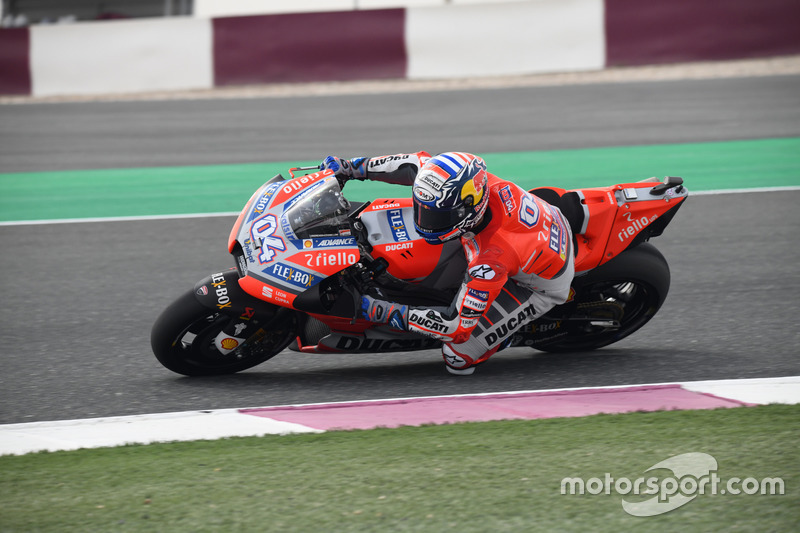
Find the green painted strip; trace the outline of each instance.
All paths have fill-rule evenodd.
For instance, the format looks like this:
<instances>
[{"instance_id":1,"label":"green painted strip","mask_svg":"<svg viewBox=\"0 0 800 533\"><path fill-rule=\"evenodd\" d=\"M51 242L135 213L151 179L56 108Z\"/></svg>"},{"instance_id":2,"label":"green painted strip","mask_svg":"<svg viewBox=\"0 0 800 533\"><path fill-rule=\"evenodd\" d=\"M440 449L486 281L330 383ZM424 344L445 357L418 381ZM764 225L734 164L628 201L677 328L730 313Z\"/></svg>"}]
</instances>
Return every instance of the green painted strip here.
<instances>
[{"instance_id":1,"label":"green painted strip","mask_svg":"<svg viewBox=\"0 0 800 533\"><path fill-rule=\"evenodd\" d=\"M288 167L316 164L311 161L253 164L0 174L0 221L35 220L230 212L238 211L257 187L277 173L287 176ZM800 137L707 143L678 144L531 152L516 152L483 154L491 172L516 182L526 188L549 185L570 188L590 187L670 175L683 177L690 191L800 186ZM371 198L407 196L410 192L403 187L372 182L354 182L346 187L350 200L366 200Z\"/></svg>"}]
</instances>

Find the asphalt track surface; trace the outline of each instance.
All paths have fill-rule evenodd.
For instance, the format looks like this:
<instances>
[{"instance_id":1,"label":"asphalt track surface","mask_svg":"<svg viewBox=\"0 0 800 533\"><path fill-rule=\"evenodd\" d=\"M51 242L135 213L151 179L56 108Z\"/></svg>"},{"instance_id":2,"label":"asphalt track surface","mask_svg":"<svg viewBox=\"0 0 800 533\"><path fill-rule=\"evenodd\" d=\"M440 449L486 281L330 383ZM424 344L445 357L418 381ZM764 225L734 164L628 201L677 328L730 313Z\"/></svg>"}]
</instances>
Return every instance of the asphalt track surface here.
<instances>
[{"instance_id":1,"label":"asphalt track surface","mask_svg":"<svg viewBox=\"0 0 800 533\"><path fill-rule=\"evenodd\" d=\"M233 217L10 226L0 226L3 304L0 308L0 424L162 412L401 397L715 379L789 376L800 374L797 294L800 289L798 240L800 191L697 196L689 199L663 236L654 240L672 266L672 289L662 311L639 333L613 346L594 352L558 356L519 348L501 352L469 378L448 375L436 351L368 356L283 354L249 371L224 377L184 378L160 367L149 350L149 331L155 317L173 298L207 274L233 265L224 248ZM488 152L800 136L800 76L399 94L272 99L52 104L0 106L0 172L229 163L317 158L332 152L344 155L388 153L416 149Z\"/></svg>"}]
</instances>

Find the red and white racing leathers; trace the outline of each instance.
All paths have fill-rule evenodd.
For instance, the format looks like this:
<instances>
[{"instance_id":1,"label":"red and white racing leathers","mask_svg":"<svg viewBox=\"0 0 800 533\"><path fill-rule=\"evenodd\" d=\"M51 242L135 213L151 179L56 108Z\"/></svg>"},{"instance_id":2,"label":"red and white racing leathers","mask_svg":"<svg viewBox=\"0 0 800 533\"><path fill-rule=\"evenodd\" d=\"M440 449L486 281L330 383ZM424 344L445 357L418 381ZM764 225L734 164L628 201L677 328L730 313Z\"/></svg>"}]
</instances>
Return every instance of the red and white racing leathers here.
<instances>
[{"instance_id":1,"label":"red and white racing leathers","mask_svg":"<svg viewBox=\"0 0 800 533\"><path fill-rule=\"evenodd\" d=\"M455 369L464 369L489 358L519 328L567 300L574 273L574 255L571 229L560 210L512 183L488 174L489 203L484 223L478 226L479 232L462 234L461 239L468 265L464 280L450 308L409 307L407 317L407 329L444 340L443 355L447 365ZM431 157L425 152L371 158L362 162L367 179L412 186L419 168Z\"/></svg>"}]
</instances>

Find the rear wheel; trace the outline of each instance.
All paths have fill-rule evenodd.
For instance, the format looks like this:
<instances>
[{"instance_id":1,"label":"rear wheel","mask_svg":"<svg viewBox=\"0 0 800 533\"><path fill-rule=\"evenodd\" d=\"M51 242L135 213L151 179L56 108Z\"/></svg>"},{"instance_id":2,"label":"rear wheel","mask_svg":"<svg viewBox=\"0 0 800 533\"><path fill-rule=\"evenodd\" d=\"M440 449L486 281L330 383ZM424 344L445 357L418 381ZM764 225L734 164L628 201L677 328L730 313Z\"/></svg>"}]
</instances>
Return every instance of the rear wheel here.
<instances>
[{"instance_id":1,"label":"rear wheel","mask_svg":"<svg viewBox=\"0 0 800 533\"><path fill-rule=\"evenodd\" d=\"M574 284L576 295L567 321L569 334L534 346L538 349L550 352L570 352L591 350L617 342L641 328L655 315L665 300L670 286L670 273L668 265L662 254L652 244L644 243L623 253L613 260L590 272L586 276L577 278Z\"/></svg>"},{"instance_id":2,"label":"rear wheel","mask_svg":"<svg viewBox=\"0 0 800 533\"><path fill-rule=\"evenodd\" d=\"M151 346L155 356L162 365L177 373L189 376L218 375L235 373L257 365L276 355L289 345L296 335L298 322L296 313L276 306L274 316L264 320L246 342L232 352L225 354L218 350L214 341L218 334L235 319L209 309L197 301L191 289L165 309L155 322L151 331Z\"/></svg>"}]
</instances>

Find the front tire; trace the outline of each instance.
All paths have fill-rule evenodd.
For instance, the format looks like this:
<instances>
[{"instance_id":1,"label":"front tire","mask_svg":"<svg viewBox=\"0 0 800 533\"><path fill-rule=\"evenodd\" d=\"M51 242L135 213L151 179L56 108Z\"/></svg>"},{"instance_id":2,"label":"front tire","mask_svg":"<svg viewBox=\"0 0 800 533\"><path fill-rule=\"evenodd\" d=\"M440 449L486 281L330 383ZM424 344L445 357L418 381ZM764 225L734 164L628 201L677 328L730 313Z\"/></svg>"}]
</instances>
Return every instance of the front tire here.
<instances>
[{"instance_id":1,"label":"front tire","mask_svg":"<svg viewBox=\"0 0 800 533\"><path fill-rule=\"evenodd\" d=\"M558 339L535 346L538 350L561 353L593 350L619 341L633 333L649 322L663 304L668 294L671 277L669 267L663 255L652 244L644 243L622 253L616 258L575 280L576 299L573 312L588 318L580 329ZM615 327L591 324L616 322Z\"/></svg>"},{"instance_id":2,"label":"front tire","mask_svg":"<svg viewBox=\"0 0 800 533\"><path fill-rule=\"evenodd\" d=\"M207 308L198 301L190 289L164 310L154 323L151 332L151 346L156 359L165 367L174 372L188 376L202 376L231 374L253 367L273 357L287 347L296 336L298 322L296 313L287 309L276 307L273 317L266 320L260 325L266 332L262 338L227 354L223 354L216 348L214 340L220 331L231 322L232 318Z\"/></svg>"}]
</instances>

